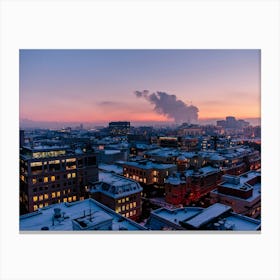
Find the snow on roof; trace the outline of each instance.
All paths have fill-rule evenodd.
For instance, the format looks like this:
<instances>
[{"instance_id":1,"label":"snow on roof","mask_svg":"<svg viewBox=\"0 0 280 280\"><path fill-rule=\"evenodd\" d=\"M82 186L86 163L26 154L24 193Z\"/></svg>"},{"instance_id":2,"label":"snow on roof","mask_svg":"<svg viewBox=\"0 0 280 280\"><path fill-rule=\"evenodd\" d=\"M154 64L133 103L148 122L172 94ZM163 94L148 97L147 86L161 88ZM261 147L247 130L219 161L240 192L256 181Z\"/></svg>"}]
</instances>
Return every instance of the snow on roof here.
<instances>
[{"instance_id":1,"label":"snow on roof","mask_svg":"<svg viewBox=\"0 0 280 280\"><path fill-rule=\"evenodd\" d=\"M232 213L233 214L229 216L224 219L227 224L232 226L232 228L233 230L246 231L258 230L260 228L261 222L255 219L254 219L244 216L238 214Z\"/></svg>"},{"instance_id":2,"label":"snow on roof","mask_svg":"<svg viewBox=\"0 0 280 280\"><path fill-rule=\"evenodd\" d=\"M202 211L202 212L186 222L186 224L198 229L199 228L205 224L216 218L225 213L231 210L231 207L229 206L218 203L215 203Z\"/></svg>"},{"instance_id":3,"label":"snow on roof","mask_svg":"<svg viewBox=\"0 0 280 280\"><path fill-rule=\"evenodd\" d=\"M107 155L111 155L120 153L120 150L104 150L104 153Z\"/></svg>"},{"instance_id":4,"label":"snow on roof","mask_svg":"<svg viewBox=\"0 0 280 280\"><path fill-rule=\"evenodd\" d=\"M111 173L107 172L104 172L100 171L99 174L99 181L102 183L95 185L92 189L92 191L99 191L103 192L112 197L117 198L118 198L141 192L143 190L139 183L131 179Z\"/></svg>"},{"instance_id":5,"label":"snow on roof","mask_svg":"<svg viewBox=\"0 0 280 280\"><path fill-rule=\"evenodd\" d=\"M102 170L110 172L113 172L117 174L122 174L123 172L123 168L120 166L113 164L109 164L99 163L98 167L101 171Z\"/></svg>"},{"instance_id":6,"label":"snow on roof","mask_svg":"<svg viewBox=\"0 0 280 280\"><path fill-rule=\"evenodd\" d=\"M133 230L145 230L146 228L129 219L122 216L111 209L100 203L91 198L86 200L69 203L65 203L55 204L42 208L35 212L20 216L19 227L21 231L40 231L44 227L48 227L52 231L73 231L72 220L77 219L82 217L90 212L93 213L93 220L95 218L101 222L112 219L112 230L118 230L122 229ZM53 224L53 216L55 208L60 208L62 213L65 218L60 220L55 220Z\"/></svg>"},{"instance_id":7,"label":"snow on roof","mask_svg":"<svg viewBox=\"0 0 280 280\"><path fill-rule=\"evenodd\" d=\"M153 215L153 216L162 218L163 219L176 224L179 225L179 222L182 221L186 220L196 215L202 211L203 211L203 208L197 207L183 207L185 208L180 208L172 210L171 209L163 208L158 209L150 213Z\"/></svg>"},{"instance_id":8,"label":"snow on roof","mask_svg":"<svg viewBox=\"0 0 280 280\"><path fill-rule=\"evenodd\" d=\"M145 161L138 162L128 161L130 162L125 162L126 165L137 167L143 169L165 169L174 168L177 166L173 164L166 164L154 163L150 161L145 160Z\"/></svg>"}]
</instances>

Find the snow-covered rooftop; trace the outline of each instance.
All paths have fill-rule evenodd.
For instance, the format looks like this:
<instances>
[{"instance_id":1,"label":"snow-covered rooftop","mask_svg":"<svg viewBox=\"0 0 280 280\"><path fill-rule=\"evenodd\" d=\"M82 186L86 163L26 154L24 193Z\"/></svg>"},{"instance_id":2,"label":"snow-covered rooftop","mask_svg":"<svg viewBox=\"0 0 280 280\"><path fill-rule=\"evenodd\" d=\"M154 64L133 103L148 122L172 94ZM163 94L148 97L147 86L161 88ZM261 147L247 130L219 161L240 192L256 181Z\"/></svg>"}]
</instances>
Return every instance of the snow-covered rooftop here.
<instances>
[{"instance_id":1,"label":"snow-covered rooftop","mask_svg":"<svg viewBox=\"0 0 280 280\"><path fill-rule=\"evenodd\" d=\"M145 230L146 228L129 219L122 216L123 215L118 214L111 209L96 201L92 199L86 199L86 200L69 203L63 203L51 205L32 213L20 216L20 220L19 225L20 231L40 231L43 227L47 227L50 231L73 231L72 220L81 219L85 216L92 215L92 219L91 223L97 224L112 220L112 230L116 231L125 229L128 230ZM64 218L58 219L53 220L55 208L60 208L62 215L63 213Z\"/></svg>"},{"instance_id":2,"label":"snow-covered rooftop","mask_svg":"<svg viewBox=\"0 0 280 280\"><path fill-rule=\"evenodd\" d=\"M100 183L97 184L92 187L91 191L96 192L96 191L100 191L116 199L122 197L138 193L142 191L143 190L139 183L131 179L115 174L108 172L104 172L100 171L99 174L99 179Z\"/></svg>"},{"instance_id":3,"label":"snow-covered rooftop","mask_svg":"<svg viewBox=\"0 0 280 280\"><path fill-rule=\"evenodd\" d=\"M109 164L99 163L98 167L101 171L102 170L109 172L113 172L117 174L122 174L123 172L123 168L121 166L113 164Z\"/></svg>"},{"instance_id":4,"label":"snow-covered rooftop","mask_svg":"<svg viewBox=\"0 0 280 280\"><path fill-rule=\"evenodd\" d=\"M149 161L145 160L141 162L132 162L134 161L125 162L126 165L137 167L143 169L165 169L174 168L177 166L173 164L162 164L156 163Z\"/></svg>"}]
</instances>

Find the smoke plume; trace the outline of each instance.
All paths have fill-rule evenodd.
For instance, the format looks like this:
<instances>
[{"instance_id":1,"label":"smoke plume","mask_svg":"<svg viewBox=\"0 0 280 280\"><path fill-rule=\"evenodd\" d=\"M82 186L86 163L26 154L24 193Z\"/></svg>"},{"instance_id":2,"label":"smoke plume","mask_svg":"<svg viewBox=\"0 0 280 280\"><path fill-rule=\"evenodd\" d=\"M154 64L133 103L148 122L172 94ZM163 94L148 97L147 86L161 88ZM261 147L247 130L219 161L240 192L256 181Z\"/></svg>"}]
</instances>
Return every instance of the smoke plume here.
<instances>
[{"instance_id":1,"label":"smoke plume","mask_svg":"<svg viewBox=\"0 0 280 280\"><path fill-rule=\"evenodd\" d=\"M150 93L147 89L142 91L134 91L134 93L137 97L146 99L148 101L154 106L154 111L159 114L167 116L169 118L173 118L176 123L181 123L185 122L190 123L196 123L198 120L198 111L199 111L197 107L192 105L188 105L182 101L177 99L176 95L172 95L164 92L160 92Z\"/></svg>"}]
</instances>

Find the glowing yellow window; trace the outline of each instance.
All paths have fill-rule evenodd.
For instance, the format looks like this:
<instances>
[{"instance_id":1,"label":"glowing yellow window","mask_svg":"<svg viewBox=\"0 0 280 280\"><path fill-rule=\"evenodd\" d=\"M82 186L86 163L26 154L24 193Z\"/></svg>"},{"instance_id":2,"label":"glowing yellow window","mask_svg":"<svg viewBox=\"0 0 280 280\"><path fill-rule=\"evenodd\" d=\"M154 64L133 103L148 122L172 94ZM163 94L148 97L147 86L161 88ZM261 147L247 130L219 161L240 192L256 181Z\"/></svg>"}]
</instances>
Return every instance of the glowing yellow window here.
<instances>
[{"instance_id":1,"label":"glowing yellow window","mask_svg":"<svg viewBox=\"0 0 280 280\"><path fill-rule=\"evenodd\" d=\"M76 201L76 196L73 196L73 201Z\"/></svg>"},{"instance_id":2,"label":"glowing yellow window","mask_svg":"<svg viewBox=\"0 0 280 280\"><path fill-rule=\"evenodd\" d=\"M44 177L44 181L45 183L48 182L48 177Z\"/></svg>"},{"instance_id":3,"label":"glowing yellow window","mask_svg":"<svg viewBox=\"0 0 280 280\"><path fill-rule=\"evenodd\" d=\"M57 197L60 197L60 191L57 192Z\"/></svg>"},{"instance_id":4,"label":"glowing yellow window","mask_svg":"<svg viewBox=\"0 0 280 280\"><path fill-rule=\"evenodd\" d=\"M130 203L130 209L134 208L133 207L133 203Z\"/></svg>"},{"instance_id":5,"label":"glowing yellow window","mask_svg":"<svg viewBox=\"0 0 280 280\"><path fill-rule=\"evenodd\" d=\"M44 200L43 199L43 195L40 195L39 198L40 201Z\"/></svg>"},{"instance_id":6,"label":"glowing yellow window","mask_svg":"<svg viewBox=\"0 0 280 280\"><path fill-rule=\"evenodd\" d=\"M48 203L45 203L45 206L48 206Z\"/></svg>"},{"instance_id":7,"label":"glowing yellow window","mask_svg":"<svg viewBox=\"0 0 280 280\"><path fill-rule=\"evenodd\" d=\"M76 178L76 173L72 173L72 178Z\"/></svg>"},{"instance_id":8,"label":"glowing yellow window","mask_svg":"<svg viewBox=\"0 0 280 280\"><path fill-rule=\"evenodd\" d=\"M55 198L56 197L56 193L54 192L52 192L52 198Z\"/></svg>"},{"instance_id":9,"label":"glowing yellow window","mask_svg":"<svg viewBox=\"0 0 280 280\"><path fill-rule=\"evenodd\" d=\"M130 212L130 216L133 216L133 212L131 210Z\"/></svg>"},{"instance_id":10,"label":"glowing yellow window","mask_svg":"<svg viewBox=\"0 0 280 280\"><path fill-rule=\"evenodd\" d=\"M129 197L126 197L126 201L129 201Z\"/></svg>"},{"instance_id":11,"label":"glowing yellow window","mask_svg":"<svg viewBox=\"0 0 280 280\"><path fill-rule=\"evenodd\" d=\"M68 202L72 202L72 197L69 197L68 200Z\"/></svg>"},{"instance_id":12,"label":"glowing yellow window","mask_svg":"<svg viewBox=\"0 0 280 280\"><path fill-rule=\"evenodd\" d=\"M121 211L121 207L117 207L116 209L116 213L122 212Z\"/></svg>"},{"instance_id":13,"label":"glowing yellow window","mask_svg":"<svg viewBox=\"0 0 280 280\"><path fill-rule=\"evenodd\" d=\"M37 182L36 178L33 178L32 181L33 184L36 184Z\"/></svg>"},{"instance_id":14,"label":"glowing yellow window","mask_svg":"<svg viewBox=\"0 0 280 280\"><path fill-rule=\"evenodd\" d=\"M48 199L49 198L48 194L44 194L44 199Z\"/></svg>"},{"instance_id":15,"label":"glowing yellow window","mask_svg":"<svg viewBox=\"0 0 280 280\"><path fill-rule=\"evenodd\" d=\"M68 173L67 176L68 179L71 178L71 173Z\"/></svg>"},{"instance_id":16,"label":"glowing yellow window","mask_svg":"<svg viewBox=\"0 0 280 280\"><path fill-rule=\"evenodd\" d=\"M38 208L38 206L36 205L33 206L34 211L36 211Z\"/></svg>"},{"instance_id":17,"label":"glowing yellow window","mask_svg":"<svg viewBox=\"0 0 280 280\"><path fill-rule=\"evenodd\" d=\"M122 199L122 203L125 203L125 199Z\"/></svg>"},{"instance_id":18,"label":"glowing yellow window","mask_svg":"<svg viewBox=\"0 0 280 280\"><path fill-rule=\"evenodd\" d=\"M126 205L126 210L129 210L129 204Z\"/></svg>"},{"instance_id":19,"label":"glowing yellow window","mask_svg":"<svg viewBox=\"0 0 280 280\"><path fill-rule=\"evenodd\" d=\"M126 217L129 217L129 213L126 213Z\"/></svg>"},{"instance_id":20,"label":"glowing yellow window","mask_svg":"<svg viewBox=\"0 0 280 280\"><path fill-rule=\"evenodd\" d=\"M33 202L34 202L38 201L38 197L37 196L33 196Z\"/></svg>"},{"instance_id":21,"label":"glowing yellow window","mask_svg":"<svg viewBox=\"0 0 280 280\"><path fill-rule=\"evenodd\" d=\"M122 206L122 211L125 211L125 205Z\"/></svg>"},{"instance_id":22,"label":"glowing yellow window","mask_svg":"<svg viewBox=\"0 0 280 280\"><path fill-rule=\"evenodd\" d=\"M136 206L136 202L133 202L134 209Z\"/></svg>"},{"instance_id":23,"label":"glowing yellow window","mask_svg":"<svg viewBox=\"0 0 280 280\"><path fill-rule=\"evenodd\" d=\"M67 198L63 198L63 202L67 202Z\"/></svg>"},{"instance_id":24,"label":"glowing yellow window","mask_svg":"<svg viewBox=\"0 0 280 280\"><path fill-rule=\"evenodd\" d=\"M43 208L44 207L42 203L41 205L40 203L39 208Z\"/></svg>"},{"instance_id":25,"label":"glowing yellow window","mask_svg":"<svg viewBox=\"0 0 280 280\"><path fill-rule=\"evenodd\" d=\"M55 176L51 176L51 180L52 182L55 181Z\"/></svg>"},{"instance_id":26,"label":"glowing yellow window","mask_svg":"<svg viewBox=\"0 0 280 280\"><path fill-rule=\"evenodd\" d=\"M121 200L118 200L118 203L121 203Z\"/></svg>"}]
</instances>

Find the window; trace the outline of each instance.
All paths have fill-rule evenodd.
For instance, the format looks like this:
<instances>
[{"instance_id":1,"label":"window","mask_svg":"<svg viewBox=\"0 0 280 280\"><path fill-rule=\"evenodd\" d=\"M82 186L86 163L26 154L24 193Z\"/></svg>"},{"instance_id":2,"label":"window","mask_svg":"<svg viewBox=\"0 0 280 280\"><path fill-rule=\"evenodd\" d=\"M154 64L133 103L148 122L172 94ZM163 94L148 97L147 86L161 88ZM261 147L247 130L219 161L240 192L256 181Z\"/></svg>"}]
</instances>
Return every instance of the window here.
<instances>
[{"instance_id":1,"label":"window","mask_svg":"<svg viewBox=\"0 0 280 280\"><path fill-rule=\"evenodd\" d=\"M130 203L130 209L134 208L133 207L133 203Z\"/></svg>"},{"instance_id":2,"label":"window","mask_svg":"<svg viewBox=\"0 0 280 280\"><path fill-rule=\"evenodd\" d=\"M36 211L38 208L38 206L36 205L33 206L34 211Z\"/></svg>"},{"instance_id":3,"label":"window","mask_svg":"<svg viewBox=\"0 0 280 280\"><path fill-rule=\"evenodd\" d=\"M129 210L129 204L126 205L126 210Z\"/></svg>"},{"instance_id":4,"label":"window","mask_svg":"<svg viewBox=\"0 0 280 280\"><path fill-rule=\"evenodd\" d=\"M48 194L44 194L44 199L48 199L49 198Z\"/></svg>"},{"instance_id":5,"label":"window","mask_svg":"<svg viewBox=\"0 0 280 280\"><path fill-rule=\"evenodd\" d=\"M124 216L129 217L129 213L125 213L127 214Z\"/></svg>"},{"instance_id":6,"label":"window","mask_svg":"<svg viewBox=\"0 0 280 280\"><path fill-rule=\"evenodd\" d=\"M119 205L122 201L120 200L118 200Z\"/></svg>"},{"instance_id":7,"label":"window","mask_svg":"<svg viewBox=\"0 0 280 280\"><path fill-rule=\"evenodd\" d=\"M38 201L38 197L37 196L33 196L33 202L34 202Z\"/></svg>"},{"instance_id":8,"label":"window","mask_svg":"<svg viewBox=\"0 0 280 280\"><path fill-rule=\"evenodd\" d=\"M43 195L40 195L39 198L40 201L44 200L43 199Z\"/></svg>"},{"instance_id":9,"label":"window","mask_svg":"<svg viewBox=\"0 0 280 280\"><path fill-rule=\"evenodd\" d=\"M48 177L44 177L44 183L48 182Z\"/></svg>"},{"instance_id":10,"label":"window","mask_svg":"<svg viewBox=\"0 0 280 280\"><path fill-rule=\"evenodd\" d=\"M129 201L129 197L126 197L126 201Z\"/></svg>"},{"instance_id":11,"label":"window","mask_svg":"<svg viewBox=\"0 0 280 280\"><path fill-rule=\"evenodd\" d=\"M72 197L69 197L68 200L68 202L72 202Z\"/></svg>"},{"instance_id":12,"label":"window","mask_svg":"<svg viewBox=\"0 0 280 280\"><path fill-rule=\"evenodd\" d=\"M71 173L68 173L67 176L68 179L72 178L71 177Z\"/></svg>"},{"instance_id":13,"label":"window","mask_svg":"<svg viewBox=\"0 0 280 280\"><path fill-rule=\"evenodd\" d=\"M39 208L43 208L44 207L43 204L39 204Z\"/></svg>"},{"instance_id":14,"label":"window","mask_svg":"<svg viewBox=\"0 0 280 280\"><path fill-rule=\"evenodd\" d=\"M37 179L35 178L33 178L32 181L33 184L36 184L37 183Z\"/></svg>"},{"instance_id":15,"label":"window","mask_svg":"<svg viewBox=\"0 0 280 280\"><path fill-rule=\"evenodd\" d=\"M76 173L72 173L72 178L76 178Z\"/></svg>"},{"instance_id":16,"label":"window","mask_svg":"<svg viewBox=\"0 0 280 280\"><path fill-rule=\"evenodd\" d=\"M67 202L67 198L63 198L63 202Z\"/></svg>"},{"instance_id":17,"label":"window","mask_svg":"<svg viewBox=\"0 0 280 280\"><path fill-rule=\"evenodd\" d=\"M120 213L121 211L121 207L117 207L116 209L116 213Z\"/></svg>"},{"instance_id":18,"label":"window","mask_svg":"<svg viewBox=\"0 0 280 280\"><path fill-rule=\"evenodd\" d=\"M76 196L73 196L73 201L76 201Z\"/></svg>"},{"instance_id":19,"label":"window","mask_svg":"<svg viewBox=\"0 0 280 280\"><path fill-rule=\"evenodd\" d=\"M57 197L60 197L60 191L57 192Z\"/></svg>"},{"instance_id":20,"label":"window","mask_svg":"<svg viewBox=\"0 0 280 280\"><path fill-rule=\"evenodd\" d=\"M55 176L51 176L51 180L52 182L55 181Z\"/></svg>"},{"instance_id":21,"label":"window","mask_svg":"<svg viewBox=\"0 0 280 280\"><path fill-rule=\"evenodd\" d=\"M125 211L125 205L122 206L122 211Z\"/></svg>"},{"instance_id":22,"label":"window","mask_svg":"<svg viewBox=\"0 0 280 280\"><path fill-rule=\"evenodd\" d=\"M49 205L48 203L45 203L45 207Z\"/></svg>"},{"instance_id":23,"label":"window","mask_svg":"<svg viewBox=\"0 0 280 280\"><path fill-rule=\"evenodd\" d=\"M52 198L55 198L56 197L56 193L54 192L52 192Z\"/></svg>"},{"instance_id":24,"label":"window","mask_svg":"<svg viewBox=\"0 0 280 280\"><path fill-rule=\"evenodd\" d=\"M133 202L133 205L135 209L136 207L136 202Z\"/></svg>"},{"instance_id":25,"label":"window","mask_svg":"<svg viewBox=\"0 0 280 280\"><path fill-rule=\"evenodd\" d=\"M122 202L123 203L125 203L125 199L123 197Z\"/></svg>"}]
</instances>

